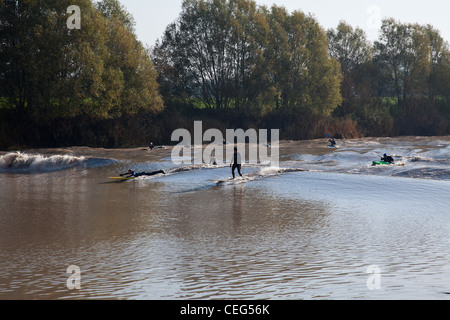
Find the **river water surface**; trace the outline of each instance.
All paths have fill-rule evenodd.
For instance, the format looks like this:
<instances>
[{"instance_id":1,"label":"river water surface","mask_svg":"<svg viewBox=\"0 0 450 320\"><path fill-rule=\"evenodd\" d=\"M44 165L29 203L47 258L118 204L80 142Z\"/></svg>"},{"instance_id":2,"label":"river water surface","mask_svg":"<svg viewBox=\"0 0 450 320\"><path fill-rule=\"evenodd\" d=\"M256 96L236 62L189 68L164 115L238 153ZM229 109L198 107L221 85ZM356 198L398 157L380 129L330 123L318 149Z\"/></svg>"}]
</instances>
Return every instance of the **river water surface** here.
<instances>
[{"instance_id":1,"label":"river water surface","mask_svg":"<svg viewBox=\"0 0 450 320\"><path fill-rule=\"evenodd\" d=\"M170 148L153 149L96 149L83 147L0 152L0 298L5 299L411 299L450 299L450 137L403 137L399 138L359 139L338 141L338 148L329 148L324 140L280 142L280 168L244 164L243 172L248 178L218 184L211 180L231 177L231 169L224 165L173 165ZM121 182L108 179L129 168L139 171L165 170L166 174ZM67 267L75 265L81 270L80 289L69 290ZM392 154L396 161L394 166L371 166L372 160L378 160L383 153Z\"/></svg>"}]
</instances>

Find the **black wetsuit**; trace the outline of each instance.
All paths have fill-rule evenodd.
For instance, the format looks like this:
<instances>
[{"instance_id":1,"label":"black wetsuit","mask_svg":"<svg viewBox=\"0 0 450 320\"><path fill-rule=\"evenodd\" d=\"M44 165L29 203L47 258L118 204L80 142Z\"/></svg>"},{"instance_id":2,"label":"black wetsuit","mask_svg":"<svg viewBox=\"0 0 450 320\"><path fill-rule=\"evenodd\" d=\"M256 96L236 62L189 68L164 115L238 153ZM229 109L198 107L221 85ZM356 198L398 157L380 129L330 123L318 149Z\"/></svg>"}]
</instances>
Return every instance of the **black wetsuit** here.
<instances>
[{"instance_id":1,"label":"black wetsuit","mask_svg":"<svg viewBox=\"0 0 450 320\"><path fill-rule=\"evenodd\" d=\"M385 162L392 163L394 162L394 160L392 156L384 156L380 159Z\"/></svg>"},{"instance_id":2,"label":"black wetsuit","mask_svg":"<svg viewBox=\"0 0 450 320\"><path fill-rule=\"evenodd\" d=\"M141 176L150 176L158 174L164 174L166 173L162 170L158 170L160 171L148 172L144 172L138 173L135 175L136 177Z\"/></svg>"},{"instance_id":3,"label":"black wetsuit","mask_svg":"<svg viewBox=\"0 0 450 320\"><path fill-rule=\"evenodd\" d=\"M166 173L162 170L158 170L160 171L148 172L144 172L136 173L134 170L131 174L127 172L127 173L122 174L119 176L128 175L126 174L130 175L126 177L133 177L146 176L150 176L158 174L164 174Z\"/></svg>"},{"instance_id":4,"label":"black wetsuit","mask_svg":"<svg viewBox=\"0 0 450 320\"><path fill-rule=\"evenodd\" d=\"M240 176L242 177L241 170L241 158L239 153L234 153L233 163L232 168L232 172L233 180L235 177L235 169L237 169Z\"/></svg>"}]
</instances>

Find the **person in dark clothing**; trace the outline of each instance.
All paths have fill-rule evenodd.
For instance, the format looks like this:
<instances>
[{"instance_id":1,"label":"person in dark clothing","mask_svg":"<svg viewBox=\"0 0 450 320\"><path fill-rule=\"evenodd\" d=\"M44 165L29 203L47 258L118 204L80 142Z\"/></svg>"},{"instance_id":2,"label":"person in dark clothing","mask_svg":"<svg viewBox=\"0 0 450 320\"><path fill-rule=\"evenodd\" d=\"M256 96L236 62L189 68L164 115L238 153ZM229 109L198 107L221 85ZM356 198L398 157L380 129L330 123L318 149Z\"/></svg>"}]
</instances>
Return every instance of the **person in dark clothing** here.
<instances>
[{"instance_id":1,"label":"person in dark clothing","mask_svg":"<svg viewBox=\"0 0 450 320\"><path fill-rule=\"evenodd\" d=\"M237 151L237 147L235 147L234 150L234 154L232 164L231 162L230 167L232 167L232 172L233 180L235 177L235 172L236 168L238 170L238 174L242 177L241 170L242 162L240 153Z\"/></svg>"},{"instance_id":2,"label":"person in dark clothing","mask_svg":"<svg viewBox=\"0 0 450 320\"><path fill-rule=\"evenodd\" d=\"M391 156L387 156L387 155L385 152L383 156L381 159L381 161L387 162L389 163L393 163L394 161L393 157Z\"/></svg>"},{"instance_id":3,"label":"person in dark clothing","mask_svg":"<svg viewBox=\"0 0 450 320\"><path fill-rule=\"evenodd\" d=\"M330 146L334 146L332 147L336 146L336 142L334 138L332 138L328 141L330 142Z\"/></svg>"},{"instance_id":4,"label":"person in dark clothing","mask_svg":"<svg viewBox=\"0 0 450 320\"><path fill-rule=\"evenodd\" d=\"M128 175L126 177L126 178L144 176L150 176L158 174L164 174L166 173L162 170L150 172L144 172L136 173L134 170L130 169L125 173L119 175L122 176Z\"/></svg>"}]
</instances>

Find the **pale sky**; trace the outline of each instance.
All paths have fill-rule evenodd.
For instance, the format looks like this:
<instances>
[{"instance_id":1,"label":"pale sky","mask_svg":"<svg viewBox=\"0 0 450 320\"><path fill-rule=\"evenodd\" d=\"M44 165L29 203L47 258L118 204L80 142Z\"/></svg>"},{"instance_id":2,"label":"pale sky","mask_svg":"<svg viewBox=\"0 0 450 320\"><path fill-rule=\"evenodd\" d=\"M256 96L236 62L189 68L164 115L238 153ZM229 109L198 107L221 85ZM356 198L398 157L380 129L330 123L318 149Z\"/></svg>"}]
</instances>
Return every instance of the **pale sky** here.
<instances>
[{"instance_id":1,"label":"pale sky","mask_svg":"<svg viewBox=\"0 0 450 320\"><path fill-rule=\"evenodd\" d=\"M336 28L340 20L344 20L354 27L359 27L364 30L371 41L377 40L379 27L379 21L383 18L391 17L404 23L430 24L440 31L442 37L450 43L450 0L343 0L339 1L327 0L256 0L257 4L270 6L274 3L287 8L290 12L297 10L313 14L324 29ZM181 11L182 0L119 0L136 20L136 31L138 39L146 45L153 46L157 39L161 38L167 25L177 19Z\"/></svg>"}]
</instances>

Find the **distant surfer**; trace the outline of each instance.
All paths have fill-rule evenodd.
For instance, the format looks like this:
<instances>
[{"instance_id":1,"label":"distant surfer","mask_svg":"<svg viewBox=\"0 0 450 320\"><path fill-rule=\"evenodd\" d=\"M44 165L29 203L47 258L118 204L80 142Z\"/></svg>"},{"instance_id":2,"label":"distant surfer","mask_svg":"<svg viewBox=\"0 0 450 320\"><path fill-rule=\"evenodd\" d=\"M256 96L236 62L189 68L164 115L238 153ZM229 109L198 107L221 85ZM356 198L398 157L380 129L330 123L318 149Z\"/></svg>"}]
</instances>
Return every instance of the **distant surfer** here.
<instances>
[{"instance_id":1,"label":"distant surfer","mask_svg":"<svg viewBox=\"0 0 450 320\"><path fill-rule=\"evenodd\" d=\"M119 175L122 176L126 176L126 178L136 177L143 176L150 176L158 174L164 174L166 173L162 170L155 171L151 172L144 172L136 173L134 170L130 169L125 173Z\"/></svg>"},{"instance_id":2,"label":"distant surfer","mask_svg":"<svg viewBox=\"0 0 450 320\"><path fill-rule=\"evenodd\" d=\"M337 146L336 145L336 142L334 138L332 138L328 140L330 142L330 146L333 147Z\"/></svg>"},{"instance_id":3,"label":"distant surfer","mask_svg":"<svg viewBox=\"0 0 450 320\"><path fill-rule=\"evenodd\" d=\"M394 160L392 156L388 156L385 152L382 158L381 156L381 161L387 162L391 164L394 163Z\"/></svg>"},{"instance_id":4,"label":"distant surfer","mask_svg":"<svg viewBox=\"0 0 450 320\"><path fill-rule=\"evenodd\" d=\"M232 167L232 172L233 180L235 177L235 170L237 169L240 176L242 177L241 170L241 168L242 162L240 153L237 151L237 147L234 147L234 154L232 164L231 162L230 167Z\"/></svg>"}]
</instances>

